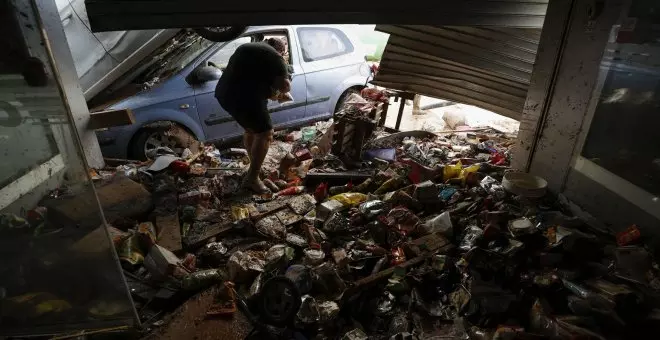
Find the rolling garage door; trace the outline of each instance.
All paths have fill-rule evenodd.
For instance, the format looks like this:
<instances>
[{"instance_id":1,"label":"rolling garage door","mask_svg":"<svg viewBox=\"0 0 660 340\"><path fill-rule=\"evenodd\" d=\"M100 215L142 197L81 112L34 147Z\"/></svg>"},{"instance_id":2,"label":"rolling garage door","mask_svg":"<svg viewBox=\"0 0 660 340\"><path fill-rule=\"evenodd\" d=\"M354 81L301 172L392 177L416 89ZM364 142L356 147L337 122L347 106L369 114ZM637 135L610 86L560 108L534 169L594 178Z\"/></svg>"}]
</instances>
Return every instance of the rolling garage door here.
<instances>
[{"instance_id":1,"label":"rolling garage door","mask_svg":"<svg viewBox=\"0 0 660 340\"><path fill-rule=\"evenodd\" d=\"M540 37L541 28L506 28L484 27L399 25L377 25L376 30L391 34L383 55L379 72L374 82L378 85L394 89L416 93L480 107L514 119L519 119L524 105Z\"/></svg>"}]
</instances>

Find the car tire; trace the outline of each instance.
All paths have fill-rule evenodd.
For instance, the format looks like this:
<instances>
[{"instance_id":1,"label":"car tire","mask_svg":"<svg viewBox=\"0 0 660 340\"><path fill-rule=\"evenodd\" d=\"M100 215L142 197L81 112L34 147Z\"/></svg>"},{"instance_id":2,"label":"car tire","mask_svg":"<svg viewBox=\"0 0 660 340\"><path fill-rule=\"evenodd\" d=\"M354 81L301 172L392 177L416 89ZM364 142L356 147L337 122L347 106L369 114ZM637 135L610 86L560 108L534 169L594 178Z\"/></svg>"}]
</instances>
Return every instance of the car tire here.
<instances>
[{"instance_id":1,"label":"car tire","mask_svg":"<svg viewBox=\"0 0 660 340\"><path fill-rule=\"evenodd\" d=\"M212 27L194 28L193 30L198 34L204 38L211 41L218 42L223 42L231 40L237 38L247 30L247 26L219 26L217 27ZM224 28L220 30L216 28Z\"/></svg>"},{"instance_id":2,"label":"car tire","mask_svg":"<svg viewBox=\"0 0 660 340\"><path fill-rule=\"evenodd\" d=\"M359 94L361 90L361 88L353 87L348 89L341 95L341 96L338 101L335 108L335 113L339 111L344 105L352 93L353 94Z\"/></svg>"},{"instance_id":3,"label":"car tire","mask_svg":"<svg viewBox=\"0 0 660 340\"><path fill-rule=\"evenodd\" d=\"M148 138L156 131L153 129L140 129L133 138L129 147L128 154L128 158L134 160L147 160L145 152L145 144Z\"/></svg>"},{"instance_id":4,"label":"car tire","mask_svg":"<svg viewBox=\"0 0 660 340\"><path fill-rule=\"evenodd\" d=\"M149 159L146 154L146 150L156 148L159 146L164 146L168 147L177 153L181 151L176 145L174 140L170 137L166 136L163 129L155 128L144 128L139 130L133 138L129 147L128 153L129 159L136 160L145 160ZM147 144L151 145L150 148Z\"/></svg>"}]
</instances>

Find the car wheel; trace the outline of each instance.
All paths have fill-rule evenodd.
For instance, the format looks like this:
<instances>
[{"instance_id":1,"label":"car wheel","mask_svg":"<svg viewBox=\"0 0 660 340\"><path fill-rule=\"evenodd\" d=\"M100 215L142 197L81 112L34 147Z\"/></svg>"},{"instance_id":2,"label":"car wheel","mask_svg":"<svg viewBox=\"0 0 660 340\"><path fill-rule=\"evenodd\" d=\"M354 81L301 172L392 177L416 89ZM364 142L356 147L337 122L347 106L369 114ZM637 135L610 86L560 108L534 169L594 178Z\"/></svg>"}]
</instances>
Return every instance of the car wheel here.
<instances>
[{"instance_id":1,"label":"car wheel","mask_svg":"<svg viewBox=\"0 0 660 340\"><path fill-rule=\"evenodd\" d=\"M359 94L361 89L357 88L349 88L343 93L338 101L336 106L335 111L336 112L340 111L342 107L343 107L350 96L352 94Z\"/></svg>"},{"instance_id":2,"label":"car wheel","mask_svg":"<svg viewBox=\"0 0 660 340\"><path fill-rule=\"evenodd\" d=\"M164 131L157 129L143 129L135 136L129 148L129 158L137 160L147 160L150 153L161 147L166 147L172 149L177 154L182 154L183 149L172 136L167 136Z\"/></svg>"},{"instance_id":3,"label":"car wheel","mask_svg":"<svg viewBox=\"0 0 660 340\"><path fill-rule=\"evenodd\" d=\"M205 39L216 42L223 42L231 40L237 38L247 30L247 26L218 26L216 27L211 27L195 28L194 31Z\"/></svg>"}]
</instances>

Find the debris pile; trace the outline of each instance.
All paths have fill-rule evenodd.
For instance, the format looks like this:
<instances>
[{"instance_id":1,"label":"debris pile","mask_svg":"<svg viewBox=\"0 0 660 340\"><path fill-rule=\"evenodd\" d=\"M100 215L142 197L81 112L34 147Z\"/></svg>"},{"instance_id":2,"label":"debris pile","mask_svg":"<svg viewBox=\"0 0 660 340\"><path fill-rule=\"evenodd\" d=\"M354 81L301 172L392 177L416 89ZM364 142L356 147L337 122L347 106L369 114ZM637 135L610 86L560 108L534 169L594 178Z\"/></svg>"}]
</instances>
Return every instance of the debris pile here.
<instances>
[{"instance_id":1,"label":"debris pile","mask_svg":"<svg viewBox=\"0 0 660 340\"><path fill-rule=\"evenodd\" d=\"M440 136L421 131L395 133L370 140L363 146L361 163L348 165L331 152L333 123L324 121L307 130L277 134L261 173L272 194L254 195L239 189L248 154L242 149L219 150L209 145L180 155L164 150L150 163L120 165L109 181L127 177L148 187L155 208L134 224L121 226L110 220L113 240L141 318L149 325L159 318L159 308L166 311L186 298L211 286L222 287L223 294L206 315L244 314L253 327L251 338L279 337L317 339L532 339L629 337L657 327L658 309L654 309L660 284L659 269L651 253L641 243L641 234L635 225L619 235L591 227L569 213L566 202L546 194L543 180L507 169L513 140L493 130L454 132ZM21 222L3 218L3 227Z\"/></svg>"}]
</instances>

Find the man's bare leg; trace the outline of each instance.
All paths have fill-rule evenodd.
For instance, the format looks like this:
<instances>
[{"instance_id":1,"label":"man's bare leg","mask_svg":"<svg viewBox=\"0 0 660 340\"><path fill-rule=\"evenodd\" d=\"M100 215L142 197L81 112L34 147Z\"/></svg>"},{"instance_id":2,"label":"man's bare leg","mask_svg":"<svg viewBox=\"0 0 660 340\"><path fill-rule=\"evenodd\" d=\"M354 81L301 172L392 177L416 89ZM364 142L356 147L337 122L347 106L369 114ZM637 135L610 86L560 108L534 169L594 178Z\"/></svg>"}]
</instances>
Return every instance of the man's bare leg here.
<instances>
[{"instance_id":1,"label":"man's bare leg","mask_svg":"<svg viewBox=\"0 0 660 340\"><path fill-rule=\"evenodd\" d=\"M250 162L252 162L252 147L254 140L254 134L251 130L246 130L243 137L244 146L248 153L249 159L250 157Z\"/></svg>"},{"instance_id":2,"label":"man's bare leg","mask_svg":"<svg viewBox=\"0 0 660 340\"><path fill-rule=\"evenodd\" d=\"M273 135L273 129L262 133L254 133L250 154L251 160L249 169L246 178L245 185L256 192L264 193L270 191L259 178L259 174L269 148L270 143Z\"/></svg>"}]
</instances>

